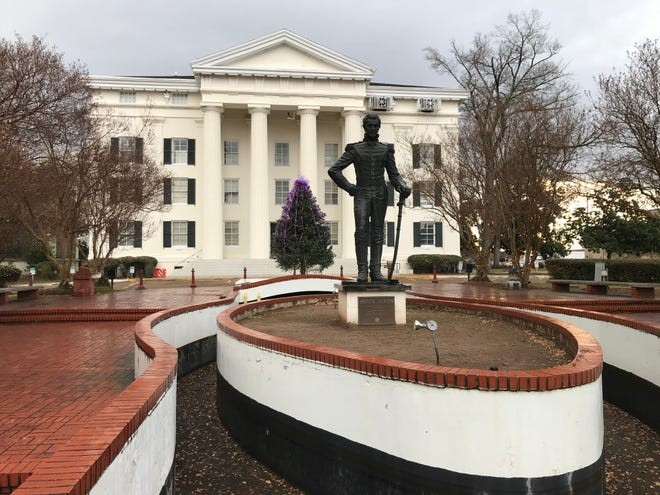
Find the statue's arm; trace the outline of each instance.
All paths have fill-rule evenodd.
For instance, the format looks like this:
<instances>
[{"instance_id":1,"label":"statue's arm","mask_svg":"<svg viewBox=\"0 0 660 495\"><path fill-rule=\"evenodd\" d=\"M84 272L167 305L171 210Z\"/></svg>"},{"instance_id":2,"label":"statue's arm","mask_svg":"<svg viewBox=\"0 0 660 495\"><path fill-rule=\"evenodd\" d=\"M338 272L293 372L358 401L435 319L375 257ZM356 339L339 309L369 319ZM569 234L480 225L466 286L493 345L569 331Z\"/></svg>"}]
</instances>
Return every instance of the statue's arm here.
<instances>
[{"instance_id":1,"label":"statue's arm","mask_svg":"<svg viewBox=\"0 0 660 495\"><path fill-rule=\"evenodd\" d=\"M349 182L343 174L342 171L355 161L355 149L353 144L348 144L342 156L329 168L328 174L338 187L348 192L351 196L355 195L357 189L356 185Z\"/></svg>"},{"instance_id":2,"label":"statue's arm","mask_svg":"<svg viewBox=\"0 0 660 495\"><path fill-rule=\"evenodd\" d=\"M394 155L394 144L387 144L388 150L387 155L386 153L385 168L390 182L396 190L405 198L411 194L411 190L401 176L396 166Z\"/></svg>"}]
</instances>

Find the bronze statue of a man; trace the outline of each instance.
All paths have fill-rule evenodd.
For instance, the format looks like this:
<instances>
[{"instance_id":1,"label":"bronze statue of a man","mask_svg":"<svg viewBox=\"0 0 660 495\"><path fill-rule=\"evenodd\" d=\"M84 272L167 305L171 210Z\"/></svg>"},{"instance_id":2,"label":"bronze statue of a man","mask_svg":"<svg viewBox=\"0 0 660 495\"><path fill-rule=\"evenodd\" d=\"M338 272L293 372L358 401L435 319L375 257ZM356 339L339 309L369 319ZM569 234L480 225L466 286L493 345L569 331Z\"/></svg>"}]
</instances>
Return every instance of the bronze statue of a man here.
<instances>
[{"instance_id":1,"label":"bronze statue of a man","mask_svg":"<svg viewBox=\"0 0 660 495\"><path fill-rule=\"evenodd\" d=\"M355 235L356 254L358 269L358 282L367 282L369 274L372 282L385 281L380 271L384 233L384 222L387 205L387 189L384 175L386 171L390 182L404 199L412 193L397 170L394 157L394 145L379 142L380 117L374 113L369 113L363 118L364 139L360 142L348 144L343 154L328 170L328 174L337 185L354 197ZM357 184L350 183L341 172L352 163L354 164ZM368 264L368 249L370 249L370 263Z\"/></svg>"}]
</instances>

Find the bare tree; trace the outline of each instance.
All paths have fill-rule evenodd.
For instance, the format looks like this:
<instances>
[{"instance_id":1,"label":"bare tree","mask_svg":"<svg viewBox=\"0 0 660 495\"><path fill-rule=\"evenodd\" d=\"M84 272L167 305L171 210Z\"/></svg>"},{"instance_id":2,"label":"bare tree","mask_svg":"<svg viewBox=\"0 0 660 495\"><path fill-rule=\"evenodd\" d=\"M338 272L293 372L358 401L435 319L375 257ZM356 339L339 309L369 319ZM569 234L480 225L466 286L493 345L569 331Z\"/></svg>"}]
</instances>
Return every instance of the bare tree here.
<instances>
[{"instance_id":1,"label":"bare tree","mask_svg":"<svg viewBox=\"0 0 660 495\"><path fill-rule=\"evenodd\" d=\"M616 183L622 179L632 181L639 192L655 207L660 207L660 40L656 39L637 44L634 51L628 53L628 60L626 71L611 75L601 75L598 80L600 92L595 107L602 134L603 151L596 163L597 176L603 181Z\"/></svg>"},{"instance_id":2,"label":"bare tree","mask_svg":"<svg viewBox=\"0 0 660 495\"><path fill-rule=\"evenodd\" d=\"M522 166L520 152L523 144L514 144L517 138L530 142L528 130L520 126L521 119L529 119L539 113L551 118L556 113L572 109L576 103L576 90L567 73L564 64L557 60L560 48L559 42L549 39L546 27L541 24L539 12L509 15L506 26L498 26L490 35L477 34L470 48L464 50L452 41L449 56L445 56L433 48L426 48L426 58L439 72L451 75L470 95L462 107L460 131L456 155L458 170L454 171L454 188L460 202L458 211L468 217L458 220L464 230L462 234L476 264L475 280L486 281L493 246L501 230L512 224L511 210L512 200L519 198L527 183L516 178L530 173ZM530 188L524 195L528 200L527 210L540 206L535 202L539 196ZM525 160L529 161L529 151L538 152L536 148L527 147ZM544 181L552 180L552 175L538 179ZM455 201L447 196L443 196L443 201ZM515 185L505 182L515 180ZM520 204L514 212L519 213Z\"/></svg>"},{"instance_id":3,"label":"bare tree","mask_svg":"<svg viewBox=\"0 0 660 495\"><path fill-rule=\"evenodd\" d=\"M157 169L135 153L132 157L112 154L110 136L126 125L117 124L97 114L84 68L80 64L65 65L60 55L35 37L30 44L18 38L14 44L4 40L0 42L0 114L2 118L0 133L0 203L4 215L17 221L40 243L48 258L60 272L60 285L67 286L73 261L78 256L79 239L101 224L99 204L107 197L113 180L123 184L114 206L104 210L113 220L120 220L115 211L124 211L122 204L129 203L138 211L143 205L148 210L158 196L156 184L163 184ZM130 184L134 192L138 187L140 193L124 194ZM104 229L112 222L106 218ZM57 244L56 253L50 248Z\"/></svg>"},{"instance_id":4,"label":"bare tree","mask_svg":"<svg viewBox=\"0 0 660 495\"><path fill-rule=\"evenodd\" d=\"M550 237L552 228L556 220L563 212L563 205L575 192L571 185L578 154L590 139L584 113L570 108L556 109L550 112L530 101L530 111L518 113L510 122L510 133L503 144L505 161L504 166L499 167L495 185L497 203L501 216L503 243L511 254L514 269L517 271L523 285L527 285L534 261L540 253L546 240Z\"/></svg>"}]
</instances>

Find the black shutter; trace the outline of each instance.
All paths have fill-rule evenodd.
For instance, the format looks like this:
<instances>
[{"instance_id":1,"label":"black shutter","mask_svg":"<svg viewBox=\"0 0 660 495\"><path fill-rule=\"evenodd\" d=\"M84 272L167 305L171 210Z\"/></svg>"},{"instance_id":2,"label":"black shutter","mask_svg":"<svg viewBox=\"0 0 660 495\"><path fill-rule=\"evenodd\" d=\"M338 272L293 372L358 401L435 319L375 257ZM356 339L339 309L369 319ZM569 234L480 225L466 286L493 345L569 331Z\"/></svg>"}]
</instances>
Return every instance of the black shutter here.
<instances>
[{"instance_id":1,"label":"black shutter","mask_svg":"<svg viewBox=\"0 0 660 495\"><path fill-rule=\"evenodd\" d=\"M442 222L435 222L435 246L438 247L442 247L443 245L443 241Z\"/></svg>"},{"instance_id":2,"label":"black shutter","mask_svg":"<svg viewBox=\"0 0 660 495\"><path fill-rule=\"evenodd\" d=\"M189 178L188 180L187 195L188 193L187 202L189 204L194 205L196 200L196 194L195 187L196 183L195 179Z\"/></svg>"},{"instance_id":3,"label":"black shutter","mask_svg":"<svg viewBox=\"0 0 660 495\"><path fill-rule=\"evenodd\" d=\"M190 165L195 165L195 139L188 139L188 149L187 164Z\"/></svg>"},{"instance_id":4,"label":"black shutter","mask_svg":"<svg viewBox=\"0 0 660 495\"><path fill-rule=\"evenodd\" d=\"M144 146L143 138L139 137L135 138L135 152L134 159L135 163L140 164L144 163L143 162Z\"/></svg>"},{"instance_id":5,"label":"black shutter","mask_svg":"<svg viewBox=\"0 0 660 495\"><path fill-rule=\"evenodd\" d=\"M416 247L420 247L421 245L421 226L420 222L414 222L413 225L413 246Z\"/></svg>"},{"instance_id":6,"label":"black shutter","mask_svg":"<svg viewBox=\"0 0 660 495\"><path fill-rule=\"evenodd\" d=\"M140 221L135 221L134 223L133 221L134 229L134 238L133 247L138 248L142 248L142 222Z\"/></svg>"},{"instance_id":7,"label":"black shutter","mask_svg":"<svg viewBox=\"0 0 660 495\"><path fill-rule=\"evenodd\" d=\"M441 206L442 193L440 185L436 183L434 187L434 205L437 206Z\"/></svg>"},{"instance_id":8,"label":"black shutter","mask_svg":"<svg viewBox=\"0 0 660 495\"><path fill-rule=\"evenodd\" d=\"M164 150L163 157L164 155L163 163L166 164L171 164L172 162L172 139L170 138L165 138L164 141Z\"/></svg>"},{"instance_id":9,"label":"black shutter","mask_svg":"<svg viewBox=\"0 0 660 495\"><path fill-rule=\"evenodd\" d=\"M418 207L421 205L421 201L420 184L418 183L414 183L413 186L413 207Z\"/></svg>"},{"instance_id":10,"label":"black shutter","mask_svg":"<svg viewBox=\"0 0 660 495\"><path fill-rule=\"evenodd\" d=\"M387 206L394 206L394 193L395 191L393 186L390 182L387 185Z\"/></svg>"},{"instance_id":11,"label":"black shutter","mask_svg":"<svg viewBox=\"0 0 660 495\"><path fill-rule=\"evenodd\" d=\"M109 227L108 231L109 241L109 245L110 249L115 249L118 245L118 228L116 223L114 223Z\"/></svg>"},{"instance_id":12,"label":"black shutter","mask_svg":"<svg viewBox=\"0 0 660 495\"><path fill-rule=\"evenodd\" d=\"M434 168L437 169L441 168L442 166L441 145L437 144L433 144L434 152Z\"/></svg>"},{"instance_id":13,"label":"black shutter","mask_svg":"<svg viewBox=\"0 0 660 495\"><path fill-rule=\"evenodd\" d=\"M119 153L119 138L115 137L114 137L112 138L111 139L111 146L110 151L111 155L111 159L116 160L118 159Z\"/></svg>"},{"instance_id":14,"label":"black shutter","mask_svg":"<svg viewBox=\"0 0 660 495\"><path fill-rule=\"evenodd\" d=\"M164 221L163 224L163 247L172 247L171 221Z\"/></svg>"},{"instance_id":15,"label":"black shutter","mask_svg":"<svg viewBox=\"0 0 660 495\"><path fill-rule=\"evenodd\" d=\"M387 246L391 246L390 247L394 246L395 242L395 227L394 222L386 222L387 236Z\"/></svg>"},{"instance_id":16,"label":"black shutter","mask_svg":"<svg viewBox=\"0 0 660 495\"><path fill-rule=\"evenodd\" d=\"M163 188L164 194L164 204L172 204L172 179L170 178L165 178L164 181L164 190Z\"/></svg>"},{"instance_id":17,"label":"black shutter","mask_svg":"<svg viewBox=\"0 0 660 495\"><path fill-rule=\"evenodd\" d=\"M187 228L187 246L190 247L195 247L195 221L188 221Z\"/></svg>"},{"instance_id":18,"label":"black shutter","mask_svg":"<svg viewBox=\"0 0 660 495\"><path fill-rule=\"evenodd\" d=\"M413 169L419 169L420 167L420 145L418 144L413 144L412 147L412 151Z\"/></svg>"}]
</instances>

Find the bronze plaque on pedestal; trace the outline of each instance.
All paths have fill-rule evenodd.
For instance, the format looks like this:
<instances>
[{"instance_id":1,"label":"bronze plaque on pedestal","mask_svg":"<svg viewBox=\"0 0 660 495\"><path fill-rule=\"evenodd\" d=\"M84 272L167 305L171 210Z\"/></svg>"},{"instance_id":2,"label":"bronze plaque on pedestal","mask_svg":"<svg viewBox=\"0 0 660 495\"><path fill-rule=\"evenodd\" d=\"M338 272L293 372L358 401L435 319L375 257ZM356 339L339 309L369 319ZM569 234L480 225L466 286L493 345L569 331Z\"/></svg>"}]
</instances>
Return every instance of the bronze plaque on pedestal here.
<instances>
[{"instance_id":1,"label":"bronze plaque on pedestal","mask_svg":"<svg viewBox=\"0 0 660 495\"><path fill-rule=\"evenodd\" d=\"M395 297L372 297L366 296L364 297L358 297L358 325L392 325L396 324L395 315Z\"/></svg>"}]
</instances>

